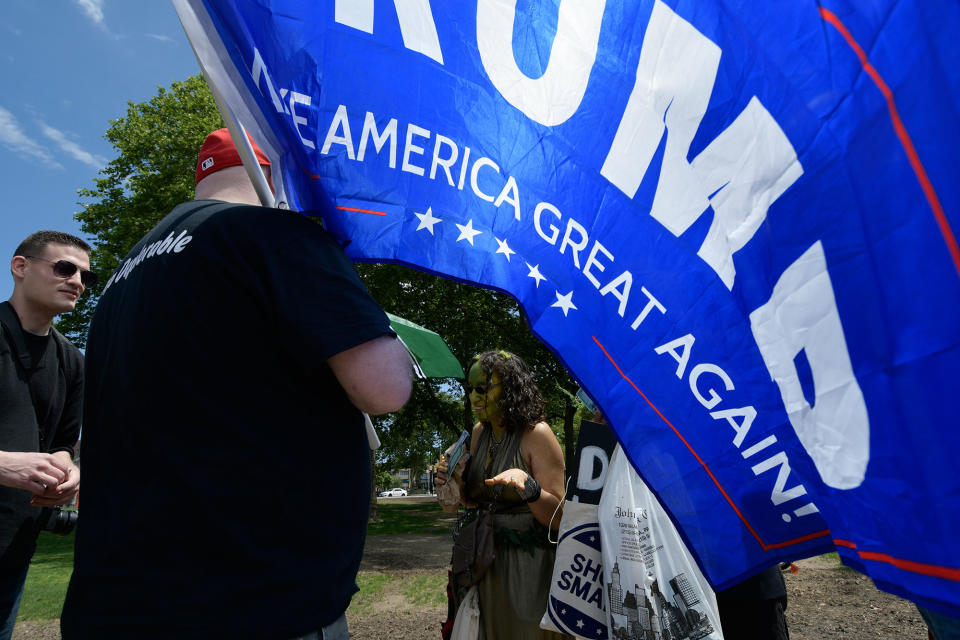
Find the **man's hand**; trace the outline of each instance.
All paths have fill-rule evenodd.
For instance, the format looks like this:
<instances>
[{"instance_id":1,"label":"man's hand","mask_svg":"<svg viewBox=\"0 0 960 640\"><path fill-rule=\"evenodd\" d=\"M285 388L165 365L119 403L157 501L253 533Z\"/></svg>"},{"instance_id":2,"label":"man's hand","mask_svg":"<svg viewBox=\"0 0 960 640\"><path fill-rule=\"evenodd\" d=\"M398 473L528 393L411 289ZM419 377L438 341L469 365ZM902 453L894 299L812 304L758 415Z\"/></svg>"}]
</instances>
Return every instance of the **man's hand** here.
<instances>
[{"instance_id":1,"label":"man's hand","mask_svg":"<svg viewBox=\"0 0 960 640\"><path fill-rule=\"evenodd\" d=\"M49 489L56 488L68 478L68 464L54 454L27 452L0 452L0 485L22 489L38 495L43 494ZM77 471L77 482L80 475ZM70 461L69 465L75 467ZM69 454L63 453L69 458Z\"/></svg>"},{"instance_id":2,"label":"man's hand","mask_svg":"<svg viewBox=\"0 0 960 640\"><path fill-rule=\"evenodd\" d=\"M54 486L48 485L43 493L36 493L31 499L31 505L45 507L67 504L73 499L79 489L80 475L80 470L73 462L69 452L59 451L51 455L66 467L66 473L62 482Z\"/></svg>"}]
</instances>

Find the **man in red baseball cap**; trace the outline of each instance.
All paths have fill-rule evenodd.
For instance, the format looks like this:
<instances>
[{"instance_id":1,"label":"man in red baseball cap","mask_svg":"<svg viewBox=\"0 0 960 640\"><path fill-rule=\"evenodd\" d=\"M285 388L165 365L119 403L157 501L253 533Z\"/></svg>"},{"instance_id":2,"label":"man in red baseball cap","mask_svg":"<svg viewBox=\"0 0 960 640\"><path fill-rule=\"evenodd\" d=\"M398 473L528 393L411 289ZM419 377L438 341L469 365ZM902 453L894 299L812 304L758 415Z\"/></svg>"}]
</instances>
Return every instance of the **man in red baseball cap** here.
<instances>
[{"instance_id":1,"label":"man in red baseball cap","mask_svg":"<svg viewBox=\"0 0 960 640\"><path fill-rule=\"evenodd\" d=\"M209 135L198 157L196 199L178 206L134 247L103 291L88 333L84 430L84 517L76 541L75 567L61 620L63 638L348 638L344 613L353 594L363 548L371 487L369 453L362 412L378 414L399 410L411 391L409 355L396 338L382 309L368 294L342 249L322 227L298 213L262 207L225 129Z\"/></svg>"},{"instance_id":2,"label":"man in red baseball cap","mask_svg":"<svg viewBox=\"0 0 960 640\"><path fill-rule=\"evenodd\" d=\"M242 166L242 160L234 144L228 129L223 128L210 133L206 138L199 152L195 174L195 181L197 185L205 178L223 169L236 166ZM248 139L251 144L257 159L269 182L270 178L270 160L248 134Z\"/></svg>"}]
</instances>

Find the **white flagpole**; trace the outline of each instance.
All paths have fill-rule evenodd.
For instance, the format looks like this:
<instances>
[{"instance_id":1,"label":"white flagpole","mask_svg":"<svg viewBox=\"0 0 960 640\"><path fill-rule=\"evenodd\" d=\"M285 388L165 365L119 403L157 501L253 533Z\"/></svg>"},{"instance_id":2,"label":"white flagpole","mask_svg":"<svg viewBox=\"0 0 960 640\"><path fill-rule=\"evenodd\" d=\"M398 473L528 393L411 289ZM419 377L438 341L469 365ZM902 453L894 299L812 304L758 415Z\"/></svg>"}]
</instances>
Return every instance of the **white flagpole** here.
<instances>
[{"instance_id":1,"label":"white flagpole","mask_svg":"<svg viewBox=\"0 0 960 640\"><path fill-rule=\"evenodd\" d=\"M177 10L183 28L220 113L230 133L248 175L254 187L263 206L272 208L276 207L276 200L263 171L258 161L244 129L233 111L226 102L215 82L205 67L199 54L196 45L191 37L191 31L187 29L180 12L180 8L189 8L183 4L175 1L174 5Z\"/></svg>"},{"instance_id":2,"label":"white flagpole","mask_svg":"<svg viewBox=\"0 0 960 640\"><path fill-rule=\"evenodd\" d=\"M246 131L233 112L224 101L218 90L208 77L207 82L219 110L227 126L248 175L254 187L263 206L271 208L275 207L276 203L273 193L247 136Z\"/></svg>"}]
</instances>

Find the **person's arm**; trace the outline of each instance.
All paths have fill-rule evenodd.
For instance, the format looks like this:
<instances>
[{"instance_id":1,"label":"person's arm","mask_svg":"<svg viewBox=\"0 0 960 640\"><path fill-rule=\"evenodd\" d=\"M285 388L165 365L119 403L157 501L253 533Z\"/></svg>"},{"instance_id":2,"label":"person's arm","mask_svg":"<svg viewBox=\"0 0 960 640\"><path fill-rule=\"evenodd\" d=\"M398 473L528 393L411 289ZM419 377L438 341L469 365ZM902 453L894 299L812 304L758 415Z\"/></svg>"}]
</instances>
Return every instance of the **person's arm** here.
<instances>
[{"instance_id":1,"label":"person's arm","mask_svg":"<svg viewBox=\"0 0 960 640\"><path fill-rule=\"evenodd\" d=\"M542 422L536 425L532 431L524 435L523 444L525 458L533 478L540 485L540 495L528 503L533 516L542 524L549 527L553 517L553 528L558 528L563 509L557 510L564 496L564 478L565 468L562 450L556 437L548 425ZM486 481L487 485L502 484L512 486L520 492L525 492L528 474L520 469L509 469Z\"/></svg>"},{"instance_id":2,"label":"person's arm","mask_svg":"<svg viewBox=\"0 0 960 640\"><path fill-rule=\"evenodd\" d=\"M398 410L406 403L412 388L412 369L407 351L395 337L384 335L331 356L327 362L351 401L360 410L371 415L387 413Z\"/></svg>"}]
</instances>

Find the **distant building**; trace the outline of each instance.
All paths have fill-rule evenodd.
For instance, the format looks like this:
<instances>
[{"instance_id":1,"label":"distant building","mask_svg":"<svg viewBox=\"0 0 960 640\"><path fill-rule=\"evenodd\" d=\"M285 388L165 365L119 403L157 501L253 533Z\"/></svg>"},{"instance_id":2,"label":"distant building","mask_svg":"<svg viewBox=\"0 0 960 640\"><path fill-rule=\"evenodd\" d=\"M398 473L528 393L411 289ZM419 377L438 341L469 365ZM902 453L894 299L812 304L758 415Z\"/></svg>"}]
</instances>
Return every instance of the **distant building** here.
<instances>
[{"instance_id":1,"label":"distant building","mask_svg":"<svg viewBox=\"0 0 960 640\"><path fill-rule=\"evenodd\" d=\"M429 468L420 474L416 474L415 470L411 468L403 468L399 469L393 469L387 472L399 482L384 489L399 487L415 493L421 490L431 492L433 485L433 474Z\"/></svg>"}]
</instances>

